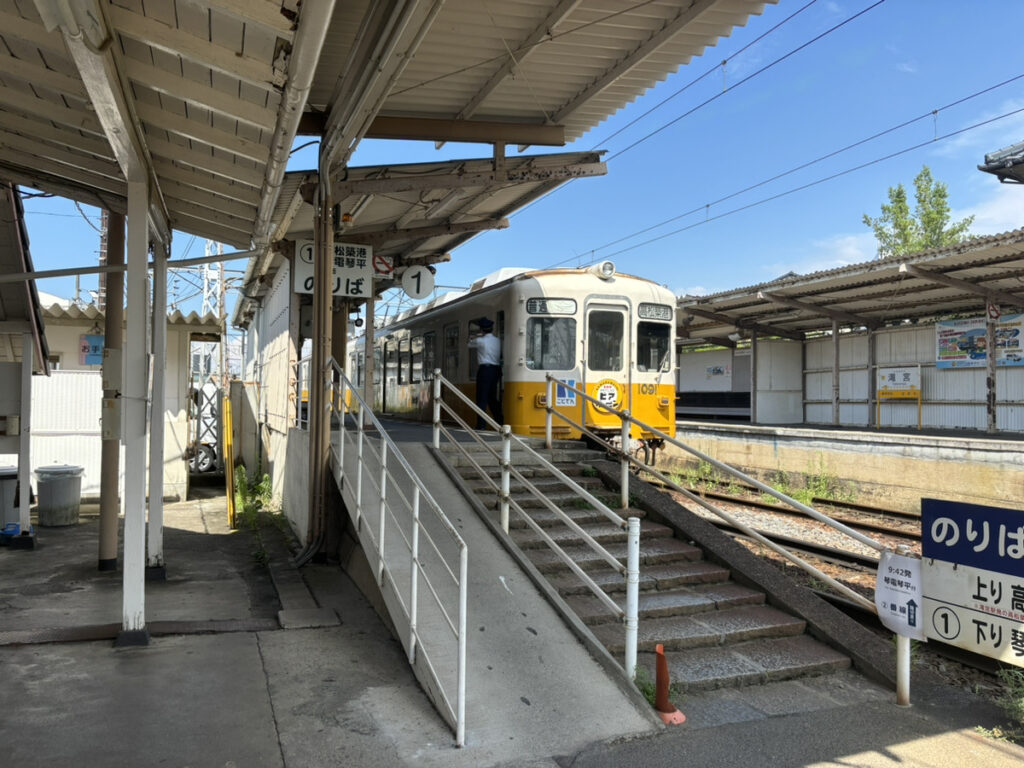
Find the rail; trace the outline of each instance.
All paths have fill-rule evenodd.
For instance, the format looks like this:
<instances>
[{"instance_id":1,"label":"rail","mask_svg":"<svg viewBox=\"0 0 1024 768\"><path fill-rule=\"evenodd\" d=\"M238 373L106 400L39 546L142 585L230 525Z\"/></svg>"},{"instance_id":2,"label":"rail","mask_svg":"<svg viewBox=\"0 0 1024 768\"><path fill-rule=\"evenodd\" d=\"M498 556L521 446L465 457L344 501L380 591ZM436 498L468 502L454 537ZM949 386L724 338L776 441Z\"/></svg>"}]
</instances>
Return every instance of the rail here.
<instances>
[{"instance_id":1,"label":"rail","mask_svg":"<svg viewBox=\"0 0 1024 768\"><path fill-rule=\"evenodd\" d=\"M336 475L354 526L360 538L411 665L424 671L431 681L423 687L437 692L439 710L454 728L457 746L465 744L467 585L468 551L466 544L337 362L331 359L328 406L337 425L331 436L337 454ZM432 645L424 630L438 630L443 635L446 627L455 641L455 661L440 642ZM360 411L354 418L346 418L350 409Z\"/></svg>"},{"instance_id":2,"label":"rail","mask_svg":"<svg viewBox=\"0 0 1024 768\"><path fill-rule=\"evenodd\" d=\"M625 519L559 469L517 435L512 434L510 425L500 425L441 374L439 369L433 372L433 446L440 450L442 433L498 497L500 527L507 536L509 529L509 511L514 510L523 521L584 584L606 608L623 621L626 637L623 669L630 680L634 678L637 658L640 520L635 517ZM511 460L513 443L574 493L586 501L612 523L627 532L627 562L623 564L553 502L513 465ZM623 609L601 588L523 508L510 494L511 480L514 476L524 490L578 536L592 550L626 580L626 605ZM442 411L465 431L501 468L500 482L496 483L487 471L442 422ZM500 452L476 430L472 429L443 398L445 388L500 436Z\"/></svg>"},{"instance_id":3,"label":"rail","mask_svg":"<svg viewBox=\"0 0 1024 768\"><path fill-rule=\"evenodd\" d=\"M877 614L877 609L874 603L708 501L679 484L660 471L636 459L630 452L630 426L635 425L641 430L679 448L729 475L749 484L797 510L872 549L882 552L891 551L889 547L843 524L783 493L631 416L629 411L610 407L573 385L547 373L545 433L545 446L552 446L553 419L557 418L575 428L620 458L620 491L624 506L628 500L631 466L648 473L756 541L831 587L865 610ZM620 446L615 446L553 406L555 385L572 391L604 412L613 414L620 419ZM909 666L910 639L897 634L897 704L909 704Z\"/></svg>"}]
</instances>

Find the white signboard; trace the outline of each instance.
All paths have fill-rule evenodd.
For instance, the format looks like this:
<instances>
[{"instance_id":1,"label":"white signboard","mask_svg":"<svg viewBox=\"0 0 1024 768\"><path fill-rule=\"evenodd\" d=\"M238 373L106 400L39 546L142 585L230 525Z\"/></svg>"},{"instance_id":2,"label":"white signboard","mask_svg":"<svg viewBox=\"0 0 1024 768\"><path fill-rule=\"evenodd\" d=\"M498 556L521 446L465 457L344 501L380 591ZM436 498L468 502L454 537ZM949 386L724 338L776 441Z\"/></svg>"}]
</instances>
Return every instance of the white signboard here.
<instances>
[{"instance_id":1,"label":"white signboard","mask_svg":"<svg viewBox=\"0 0 1024 768\"><path fill-rule=\"evenodd\" d=\"M407 268L402 275L401 284L403 289L407 295L414 299L422 299L429 295L434 290L434 276L428 267L420 265L416 265Z\"/></svg>"},{"instance_id":2,"label":"white signboard","mask_svg":"<svg viewBox=\"0 0 1024 768\"><path fill-rule=\"evenodd\" d=\"M334 243L333 272L333 295L360 298L364 298L373 294L373 284L374 270L372 248L366 245L358 244ZM312 294L314 281L314 249L312 241L296 241L296 255L293 271L293 290L298 293Z\"/></svg>"},{"instance_id":3,"label":"white signboard","mask_svg":"<svg viewBox=\"0 0 1024 768\"><path fill-rule=\"evenodd\" d=\"M923 624L921 570L921 563L919 559L884 551L880 556L875 589L875 602L880 620L885 627L898 634L917 640L926 640Z\"/></svg>"},{"instance_id":4,"label":"white signboard","mask_svg":"<svg viewBox=\"0 0 1024 768\"><path fill-rule=\"evenodd\" d=\"M1024 515L1021 511L955 502L922 499L922 569L924 628L928 637L1024 668Z\"/></svg>"},{"instance_id":5,"label":"white signboard","mask_svg":"<svg viewBox=\"0 0 1024 768\"><path fill-rule=\"evenodd\" d=\"M555 407L574 407L577 403L577 394L575 390L563 386L559 383L555 384ZM570 387L577 387L577 382L573 379L567 379L566 384Z\"/></svg>"},{"instance_id":6,"label":"white signboard","mask_svg":"<svg viewBox=\"0 0 1024 768\"><path fill-rule=\"evenodd\" d=\"M878 368L878 391L921 391L921 377L920 366L910 366L908 367Z\"/></svg>"}]
</instances>

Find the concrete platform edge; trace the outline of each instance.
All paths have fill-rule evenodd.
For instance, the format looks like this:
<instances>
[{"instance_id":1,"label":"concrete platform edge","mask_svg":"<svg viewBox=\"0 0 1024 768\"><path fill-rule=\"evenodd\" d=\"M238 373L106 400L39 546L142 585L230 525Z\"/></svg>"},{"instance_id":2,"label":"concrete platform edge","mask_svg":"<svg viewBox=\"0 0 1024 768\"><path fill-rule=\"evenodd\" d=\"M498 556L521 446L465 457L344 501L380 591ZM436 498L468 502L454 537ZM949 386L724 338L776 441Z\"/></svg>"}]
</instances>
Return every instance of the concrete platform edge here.
<instances>
[{"instance_id":1,"label":"concrete platform edge","mask_svg":"<svg viewBox=\"0 0 1024 768\"><path fill-rule=\"evenodd\" d=\"M630 478L630 493L636 500L636 505L648 512L653 520L669 525L703 549L708 560L729 568L735 581L765 592L768 603L806 621L810 635L850 656L856 669L874 681L895 690L895 658L892 646L851 618L807 589L793 582L772 565L764 562L707 521L678 504L663 493L643 481ZM619 489L619 464L607 461L593 463L599 475L609 487ZM915 677L922 675L922 682L934 682L927 673L915 672Z\"/></svg>"},{"instance_id":2,"label":"concrete platform edge","mask_svg":"<svg viewBox=\"0 0 1024 768\"><path fill-rule=\"evenodd\" d=\"M662 730L667 727L637 688L626 678L622 668L583 622L578 618L548 581L492 519L487 510L469 489L459 474L442 453L431 446L426 447L463 495L482 521L554 609L560 615L572 632L583 644L596 662L600 665L619 688L651 724Z\"/></svg>"}]
</instances>

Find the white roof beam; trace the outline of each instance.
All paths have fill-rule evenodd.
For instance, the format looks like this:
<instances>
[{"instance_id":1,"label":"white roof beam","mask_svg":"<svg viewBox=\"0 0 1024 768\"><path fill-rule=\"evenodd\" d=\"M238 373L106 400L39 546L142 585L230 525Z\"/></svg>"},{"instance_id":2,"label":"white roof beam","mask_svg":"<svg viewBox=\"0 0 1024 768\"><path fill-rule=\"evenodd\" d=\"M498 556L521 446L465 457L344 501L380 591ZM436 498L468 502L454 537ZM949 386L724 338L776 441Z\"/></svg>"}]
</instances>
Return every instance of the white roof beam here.
<instances>
[{"instance_id":1,"label":"white roof beam","mask_svg":"<svg viewBox=\"0 0 1024 768\"><path fill-rule=\"evenodd\" d=\"M579 5L581 0L561 0L524 40L514 47L519 56L515 59L512 53L507 54L505 62L488 80L458 114L456 119L464 120L472 117L483 102L533 51L539 43L550 36L553 29Z\"/></svg>"},{"instance_id":2,"label":"white roof beam","mask_svg":"<svg viewBox=\"0 0 1024 768\"><path fill-rule=\"evenodd\" d=\"M838 322L851 323L858 326L873 327L877 325L877 321L862 317L844 310L826 307L809 302L794 299L784 295L771 292L759 291L756 296L762 300L766 300L776 304L801 310L817 315L827 317Z\"/></svg>"},{"instance_id":3,"label":"white roof beam","mask_svg":"<svg viewBox=\"0 0 1024 768\"><path fill-rule=\"evenodd\" d=\"M126 180L144 183L150 188L148 214L152 222L155 236L162 242L169 242L170 232L167 214L143 139L141 130L115 58L112 34L104 16L104 8L113 6L100 5L94 0L74 8L63 6L57 17L53 18L54 6L43 0L35 0L46 27L51 30L58 24L68 51L82 79L94 110Z\"/></svg>"},{"instance_id":4,"label":"white roof beam","mask_svg":"<svg viewBox=\"0 0 1024 768\"><path fill-rule=\"evenodd\" d=\"M658 49L698 16L714 4L718 0L695 0L692 4L680 13L660 30L638 46L626 56L606 71L550 117L549 122L560 123L584 104Z\"/></svg>"},{"instance_id":5,"label":"white roof beam","mask_svg":"<svg viewBox=\"0 0 1024 768\"><path fill-rule=\"evenodd\" d=\"M276 116L274 110L269 109L207 85L183 78L152 65L132 60L126 60L126 72L130 80L157 92L264 130L270 130L274 127Z\"/></svg>"},{"instance_id":6,"label":"white roof beam","mask_svg":"<svg viewBox=\"0 0 1024 768\"><path fill-rule=\"evenodd\" d=\"M0 105L24 112L35 117L51 121L55 123L98 136L104 136L104 130L100 123L92 117L83 116L82 111L67 108L32 96L24 92L8 87L0 86Z\"/></svg>"},{"instance_id":7,"label":"white roof beam","mask_svg":"<svg viewBox=\"0 0 1024 768\"><path fill-rule=\"evenodd\" d=\"M23 81L34 86L39 86L84 100L88 98L87 94L80 80L36 64L30 61L16 58L9 55L0 55L0 70L4 73L5 77L9 76Z\"/></svg>"},{"instance_id":8,"label":"white roof beam","mask_svg":"<svg viewBox=\"0 0 1024 768\"><path fill-rule=\"evenodd\" d=\"M984 298L989 302L1000 302L1019 307L1024 307L1024 296L997 289L988 288L984 286L913 265L908 263L901 263L899 267L899 273L907 273L934 283L959 289Z\"/></svg>"},{"instance_id":9,"label":"white roof beam","mask_svg":"<svg viewBox=\"0 0 1024 768\"><path fill-rule=\"evenodd\" d=\"M263 171L254 166L248 166L218 157L213 156L210 152L152 137L147 137L147 142L156 167L161 159L221 177L227 181L245 185L259 191L263 180Z\"/></svg>"},{"instance_id":10,"label":"white roof beam","mask_svg":"<svg viewBox=\"0 0 1024 768\"><path fill-rule=\"evenodd\" d=\"M743 318L737 318L726 314L705 309L691 305L678 305L679 313L683 319L688 314L706 318L735 328L739 330L748 329L766 336L776 336L801 341L805 340L802 333L779 328ZM691 330L691 335L695 332Z\"/></svg>"},{"instance_id":11,"label":"white roof beam","mask_svg":"<svg viewBox=\"0 0 1024 768\"><path fill-rule=\"evenodd\" d=\"M167 198L183 201L217 211L236 218L249 221L249 227L256 214L257 206L255 200L251 203L247 203L234 199L225 198L198 188L190 184L183 184L168 178L164 177L163 189Z\"/></svg>"},{"instance_id":12,"label":"white roof beam","mask_svg":"<svg viewBox=\"0 0 1024 768\"><path fill-rule=\"evenodd\" d=\"M282 0L189 0L194 4L232 16L248 24L254 23L273 31L279 36L290 41L293 37L295 22L292 14L285 9Z\"/></svg>"},{"instance_id":13,"label":"white roof beam","mask_svg":"<svg viewBox=\"0 0 1024 768\"><path fill-rule=\"evenodd\" d=\"M104 140L82 135L78 132L55 127L51 124L20 116L10 112L0 111L0 130L10 135L18 135L31 139L45 141L60 147L86 153L101 159L114 159L109 144Z\"/></svg>"},{"instance_id":14,"label":"white roof beam","mask_svg":"<svg viewBox=\"0 0 1024 768\"><path fill-rule=\"evenodd\" d=\"M268 90L280 87L284 81L284 73L268 62L242 55L233 50L214 44L207 39L202 39L182 30L116 5L112 4L107 7L111 21L118 33L173 55L178 56L253 85Z\"/></svg>"},{"instance_id":15,"label":"white roof beam","mask_svg":"<svg viewBox=\"0 0 1024 768\"><path fill-rule=\"evenodd\" d=\"M181 168L163 160L156 160L154 164L161 177L169 179L188 186L192 186L220 196L229 200L251 201L255 203L258 198L258 193L249 187L233 184L229 181L204 173Z\"/></svg>"},{"instance_id":16,"label":"white roof beam","mask_svg":"<svg viewBox=\"0 0 1024 768\"><path fill-rule=\"evenodd\" d=\"M123 180L120 167L115 161L107 159L100 159L92 156L55 148L41 141L10 134L0 134L0 147L8 148L20 153L26 157L33 157L52 161L72 168L76 168L99 174L117 180Z\"/></svg>"},{"instance_id":17,"label":"white roof beam","mask_svg":"<svg viewBox=\"0 0 1024 768\"><path fill-rule=\"evenodd\" d=\"M101 175L88 170L71 167L48 158L26 156L24 152L0 147L0 166L20 170L31 178L37 173L51 174L84 187L107 192L123 197L126 193L126 187L123 178L112 178L105 174Z\"/></svg>"},{"instance_id":18,"label":"white roof beam","mask_svg":"<svg viewBox=\"0 0 1024 768\"><path fill-rule=\"evenodd\" d=\"M507 218L461 222L457 223L449 222L438 224L404 229L380 228L351 229L338 236L341 240L373 245L379 247L392 240L403 240L411 238L423 240L438 236L502 229L509 227L509 222Z\"/></svg>"},{"instance_id":19,"label":"white roof beam","mask_svg":"<svg viewBox=\"0 0 1024 768\"><path fill-rule=\"evenodd\" d=\"M196 218L187 214L177 213L174 222L177 229L228 244L241 249L246 248L250 241L249 227L247 225L244 232L226 227Z\"/></svg>"},{"instance_id":20,"label":"white roof beam","mask_svg":"<svg viewBox=\"0 0 1024 768\"><path fill-rule=\"evenodd\" d=\"M173 114L154 106L139 103L137 107L139 117L153 130L164 130L261 163L266 163L270 151L267 147L259 143L242 138L231 132L220 130L186 117Z\"/></svg>"}]
</instances>

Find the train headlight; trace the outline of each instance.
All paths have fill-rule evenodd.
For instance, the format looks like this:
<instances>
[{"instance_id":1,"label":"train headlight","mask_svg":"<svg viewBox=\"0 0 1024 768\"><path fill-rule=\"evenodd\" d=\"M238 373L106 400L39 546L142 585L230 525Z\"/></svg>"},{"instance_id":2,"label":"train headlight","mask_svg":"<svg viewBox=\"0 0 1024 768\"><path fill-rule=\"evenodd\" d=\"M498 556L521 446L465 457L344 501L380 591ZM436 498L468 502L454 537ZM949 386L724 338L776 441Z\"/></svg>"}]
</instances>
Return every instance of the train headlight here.
<instances>
[{"instance_id":1,"label":"train headlight","mask_svg":"<svg viewBox=\"0 0 1024 768\"><path fill-rule=\"evenodd\" d=\"M607 260L595 265L591 268L592 273L602 279L608 280L614 277L615 273L615 265L612 261Z\"/></svg>"}]
</instances>

